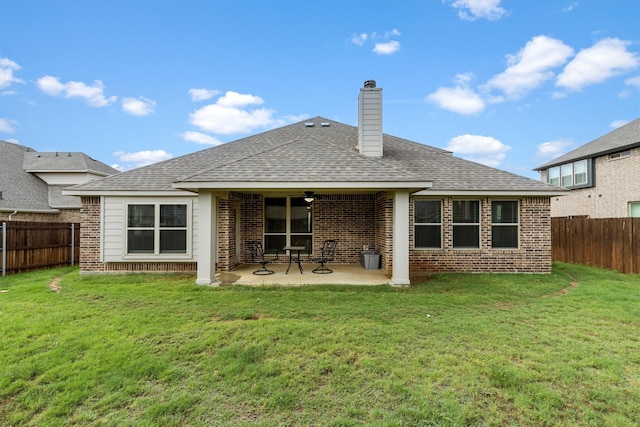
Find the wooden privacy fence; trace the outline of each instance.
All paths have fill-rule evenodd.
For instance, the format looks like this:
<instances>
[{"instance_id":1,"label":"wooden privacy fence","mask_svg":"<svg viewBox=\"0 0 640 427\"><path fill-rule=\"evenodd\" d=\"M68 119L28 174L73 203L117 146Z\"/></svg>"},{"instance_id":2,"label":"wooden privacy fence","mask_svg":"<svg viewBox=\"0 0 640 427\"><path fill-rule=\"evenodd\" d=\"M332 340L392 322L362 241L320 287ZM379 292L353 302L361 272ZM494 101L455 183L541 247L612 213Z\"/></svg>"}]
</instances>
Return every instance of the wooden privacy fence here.
<instances>
[{"instance_id":1,"label":"wooden privacy fence","mask_svg":"<svg viewBox=\"0 0 640 427\"><path fill-rule=\"evenodd\" d=\"M79 224L67 223L12 222L1 222L0 227L0 251L2 276L13 273L65 265L74 265L79 259Z\"/></svg>"},{"instance_id":2,"label":"wooden privacy fence","mask_svg":"<svg viewBox=\"0 0 640 427\"><path fill-rule=\"evenodd\" d=\"M598 219L576 218L552 218L552 256L554 261L573 263L612 269L625 273L640 273L640 218L606 218Z\"/></svg>"}]
</instances>

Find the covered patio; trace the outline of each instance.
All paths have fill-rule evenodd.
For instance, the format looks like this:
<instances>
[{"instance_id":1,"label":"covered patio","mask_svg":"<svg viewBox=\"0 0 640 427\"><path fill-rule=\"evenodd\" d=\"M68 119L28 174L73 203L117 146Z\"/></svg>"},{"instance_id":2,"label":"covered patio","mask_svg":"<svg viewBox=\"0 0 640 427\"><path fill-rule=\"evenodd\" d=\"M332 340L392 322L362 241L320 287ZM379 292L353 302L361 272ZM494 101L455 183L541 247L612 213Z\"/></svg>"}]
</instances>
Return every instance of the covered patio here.
<instances>
[{"instance_id":1,"label":"covered patio","mask_svg":"<svg viewBox=\"0 0 640 427\"><path fill-rule=\"evenodd\" d=\"M329 284L334 285L385 285L391 283L391 277L381 269L366 269L357 264L330 264L333 273L327 274L315 274L311 272L318 264L302 262L304 271L301 275L296 266L292 266L288 274L285 274L288 264L284 263L269 264L269 268L275 274L267 275L254 275L253 272L259 268L259 264L243 264L230 271L218 272L216 278L220 285L275 286L296 286Z\"/></svg>"}]
</instances>

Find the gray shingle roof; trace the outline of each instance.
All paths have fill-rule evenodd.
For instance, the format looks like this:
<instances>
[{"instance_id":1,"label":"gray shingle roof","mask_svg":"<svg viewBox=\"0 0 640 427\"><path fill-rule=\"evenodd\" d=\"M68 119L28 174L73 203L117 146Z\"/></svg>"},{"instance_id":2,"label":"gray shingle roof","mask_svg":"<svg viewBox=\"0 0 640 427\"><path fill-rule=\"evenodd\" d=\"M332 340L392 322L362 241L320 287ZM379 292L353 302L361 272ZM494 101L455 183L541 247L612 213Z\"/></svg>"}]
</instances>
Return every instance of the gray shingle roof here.
<instances>
[{"instance_id":1,"label":"gray shingle roof","mask_svg":"<svg viewBox=\"0 0 640 427\"><path fill-rule=\"evenodd\" d=\"M66 154L56 157L55 153L39 153L28 147L4 141L0 141L0 203L0 210L5 211L35 211L47 213L54 213L61 208L77 208L81 206L80 199L74 196L62 195L62 189L68 185L49 185L33 173L28 172L25 168L29 167L31 172L44 172L48 171L59 172L90 172L101 175L118 173L118 171L81 153L71 153L71 157Z\"/></svg>"},{"instance_id":2,"label":"gray shingle roof","mask_svg":"<svg viewBox=\"0 0 640 427\"><path fill-rule=\"evenodd\" d=\"M23 168L28 172L88 172L99 175L107 176L119 173L119 171L80 152L39 152L31 151L25 153Z\"/></svg>"},{"instance_id":3,"label":"gray shingle roof","mask_svg":"<svg viewBox=\"0 0 640 427\"><path fill-rule=\"evenodd\" d=\"M640 118L631 122L567 153L554 159L535 169L536 170L541 170L561 164L582 159L596 157L634 147L640 145Z\"/></svg>"},{"instance_id":4,"label":"gray shingle roof","mask_svg":"<svg viewBox=\"0 0 640 427\"><path fill-rule=\"evenodd\" d=\"M26 172L23 168L24 155L32 149L4 141L0 141L0 191L3 195L0 199L0 209L5 210L13 210L18 209L44 211L52 210L48 202L48 187L46 183L36 176Z\"/></svg>"},{"instance_id":5,"label":"gray shingle roof","mask_svg":"<svg viewBox=\"0 0 640 427\"><path fill-rule=\"evenodd\" d=\"M173 182L190 183L219 182L251 182L256 183L285 182L303 182L307 181L333 183L348 182L416 182L433 181L433 190L449 191L487 191L558 192L557 188L538 181L454 157L450 152L390 135L384 135L384 156L380 158L364 157L357 152L357 127L317 117L166 161L73 187L70 191L85 194L118 191L179 191L172 187ZM316 123L312 128L304 125L308 122ZM328 122L330 126L320 126L320 122Z\"/></svg>"}]
</instances>

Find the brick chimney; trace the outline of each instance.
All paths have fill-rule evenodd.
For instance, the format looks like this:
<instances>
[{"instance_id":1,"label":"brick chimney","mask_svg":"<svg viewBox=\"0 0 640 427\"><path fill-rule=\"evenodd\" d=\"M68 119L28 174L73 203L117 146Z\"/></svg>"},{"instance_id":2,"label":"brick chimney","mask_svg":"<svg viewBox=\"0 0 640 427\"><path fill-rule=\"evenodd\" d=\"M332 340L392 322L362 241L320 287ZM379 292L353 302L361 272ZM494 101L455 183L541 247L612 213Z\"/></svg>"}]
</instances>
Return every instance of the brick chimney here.
<instances>
[{"instance_id":1,"label":"brick chimney","mask_svg":"<svg viewBox=\"0 0 640 427\"><path fill-rule=\"evenodd\" d=\"M376 87L376 82L373 80L368 80L364 82L364 87L360 89L358 104L358 151L363 155L373 157L383 157L383 151L382 111L382 89Z\"/></svg>"}]
</instances>

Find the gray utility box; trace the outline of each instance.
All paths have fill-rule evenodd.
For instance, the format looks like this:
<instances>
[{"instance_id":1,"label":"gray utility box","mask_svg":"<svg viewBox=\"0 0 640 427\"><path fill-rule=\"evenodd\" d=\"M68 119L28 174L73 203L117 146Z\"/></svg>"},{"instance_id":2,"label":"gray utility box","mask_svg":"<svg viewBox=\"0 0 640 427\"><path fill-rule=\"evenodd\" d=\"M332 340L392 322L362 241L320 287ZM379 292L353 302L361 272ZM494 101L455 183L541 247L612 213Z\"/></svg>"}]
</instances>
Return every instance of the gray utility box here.
<instances>
[{"instance_id":1,"label":"gray utility box","mask_svg":"<svg viewBox=\"0 0 640 427\"><path fill-rule=\"evenodd\" d=\"M366 269L372 269L374 270L379 269L380 261L380 254L373 251L363 251L361 254L361 262L362 266Z\"/></svg>"}]
</instances>

